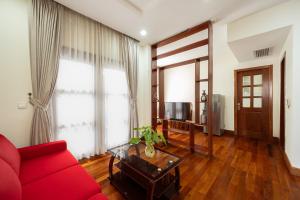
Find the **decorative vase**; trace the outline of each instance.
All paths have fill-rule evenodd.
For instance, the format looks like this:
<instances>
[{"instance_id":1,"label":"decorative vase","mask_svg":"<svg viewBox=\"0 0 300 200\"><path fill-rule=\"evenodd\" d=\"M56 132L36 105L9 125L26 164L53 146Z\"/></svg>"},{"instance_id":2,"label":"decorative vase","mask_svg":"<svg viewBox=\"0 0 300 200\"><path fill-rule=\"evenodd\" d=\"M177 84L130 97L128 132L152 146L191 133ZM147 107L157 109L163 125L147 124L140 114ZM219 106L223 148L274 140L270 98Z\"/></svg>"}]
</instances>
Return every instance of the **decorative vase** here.
<instances>
[{"instance_id":1,"label":"decorative vase","mask_svg":"<svg viewBox=\"0 0 300 200\"><path fill-rule=\"evenodd\" d=\"M203 90L201 98L201 102L207 102L207 95L205 90Z\"/></svg>"},{"instance_id":2,"label":"decorative vase","mask_svg":"<svg viewBox=\"0 0 300 200\"><path fill-rule=\"evenodd\" d=\"M146 145L145 150L145 155L150 158L153 158L155 154L155 149L153 145Z\"/></svg>"}]
</instances>

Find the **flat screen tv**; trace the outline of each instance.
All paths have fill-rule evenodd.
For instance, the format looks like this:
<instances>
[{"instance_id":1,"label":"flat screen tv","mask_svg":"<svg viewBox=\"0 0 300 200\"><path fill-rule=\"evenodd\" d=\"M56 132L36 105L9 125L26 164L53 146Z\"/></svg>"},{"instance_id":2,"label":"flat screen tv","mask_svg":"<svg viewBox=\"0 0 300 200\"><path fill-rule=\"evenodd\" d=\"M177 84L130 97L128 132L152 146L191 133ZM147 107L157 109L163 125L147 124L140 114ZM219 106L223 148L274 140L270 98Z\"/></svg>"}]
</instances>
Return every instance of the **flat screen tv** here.
<instances>
[{"instance_id":1,"label":"flat screen tv","mask_svg":"<svg viewBox=\"0 0 300 200\"><path fill-rule=\"evenodd\" d=\"M165 119L176 120L184 121L187 120L191 120L191 103L189 102L165 102L165 111L164 115Z\"/></svg>"}]
</instances>

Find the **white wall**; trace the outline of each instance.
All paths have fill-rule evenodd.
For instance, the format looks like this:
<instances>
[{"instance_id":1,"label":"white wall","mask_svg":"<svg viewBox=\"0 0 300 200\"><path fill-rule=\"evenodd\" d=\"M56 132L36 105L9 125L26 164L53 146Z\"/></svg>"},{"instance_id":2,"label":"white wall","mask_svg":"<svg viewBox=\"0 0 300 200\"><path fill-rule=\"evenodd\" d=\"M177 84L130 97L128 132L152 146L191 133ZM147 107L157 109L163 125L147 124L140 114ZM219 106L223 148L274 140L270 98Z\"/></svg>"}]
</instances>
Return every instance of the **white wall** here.
<instances>
[{"instance_id":1,"label":"white wall","mask_svg":"<svg viewBox=\"0 0 300 200\"><path fill-rule=\"evenodd\" d=\"M164 71L164 88L165 94L164 101L167 102L191 102L192 104L192 109L193 111L192 116L194 121L195 117L195 107L194 103L195 99L195 67L194 63L189 65L181 66L182 67L168 69Z\"/></svg>"},{"instance_id":2,"label":"white wall","mask_svg":"<svg viewBox=\"0 0 300 200\"><path fill-rule=\"evenodd\" d=\"M17 109L17 103L26 103L28 99L27 93L31 91L31 80L30 69L29 48L28 23L28 0L0 0L0 22L1 26L0 35L0 90L1 97L0 100L0 132L9 138L13 143L19 147L29 145L30 139L30 129L32 114L32 108L28 104L26 109Z\"/></svg>"},{"instance_id":3,"label":"white wall","mask_svg":"<svg viewBox=\"0 0 300 200\"><path fill-rule=\"evenodd\" d=\"M213 26L213 81L213 93L218 94L224 95L225 100L224 117L225 129L230 130L234 130L234 68L238 67L238 62L231 50L227 42L227 25L220 23L215 23Z\"/></svg>"},{"instance_id":4,"label":"white wall","mask_svg":"<svg viewBox=\"0 0 300 200\"><path fill-rule=\"evenodd\" d=\"M286 97L291 103L291 107L286 112L286 152L293 166L300 167L300 144L299 146L300 136L299 132L300 128L300 124L298 121L300 113L300 91L298 87L300 83L299 75L300 71L300 58L298 55L300 51L300 1L296 0L292 0L287 2L240 19L228 25L228 32L230 33L228 36L229 41L238 40L253 35L267 32L275 29L292 25L292 29L290 34L281 53L276 62L278 66L285 50L287 53L287 64L286 68L287 72L287 91ZM279 107L278 101L277 103Z\"/></svg>"}]
</instances>

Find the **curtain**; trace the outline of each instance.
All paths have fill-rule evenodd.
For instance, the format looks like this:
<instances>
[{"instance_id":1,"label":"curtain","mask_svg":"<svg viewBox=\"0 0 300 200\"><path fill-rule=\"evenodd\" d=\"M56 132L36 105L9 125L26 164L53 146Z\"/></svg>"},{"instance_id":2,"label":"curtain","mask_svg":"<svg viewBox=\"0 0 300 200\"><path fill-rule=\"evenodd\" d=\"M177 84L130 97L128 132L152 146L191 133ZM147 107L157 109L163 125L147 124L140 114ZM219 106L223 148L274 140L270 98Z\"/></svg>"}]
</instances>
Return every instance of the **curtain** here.
<instances>
[{"instance_id":1,"label":"curtain","mask_svg":"<svg viewBox=\"0 0 300 200\"><path fill-rule=\"evenodd\" d=\"M129 124L130 136L133 137L137 136L138 132L133 130L133 129L138 127L138 118L137 97L137 89L138 83L137 85L138 65L138 43L134 40L128 37L122 35L121 40L121 62L124 69L126 73L127 79L127 83L129 91L130 101L130 119Z\"/></svg>"},{"instance_id":2,"label":"curtain","mask_svg":"<svg viewBox=\"0 0 300 200\"><path fill-rule=\"evenodd\" d=\"M95 154L95 113L95 101L94 66L86 63L62 58L60 62L58 77L53 104L56 116L56 140L66 140L68 143L68 148L76 158L90 157Z\"/></svg>"},{"instance_id":3,"label":"curtain","mask_svg":"<svg viewBox=\"0 0 300 200\"><path fill-rule=\"evenodd\" d=\"M130 111L129 102L129 93L127 83L127 79L126 74L124 70L110 65L106 65L103 70L104 76L104 103L105 105L104 110L105 115L104 117L105 121L104 125L105 129L106 141L106 146L108 149L127 143L129 139L129 109Z\"/></svg>"},{"instance_id":4,"label":"curtain","mask_svg":"<svg viewBox=\"0 0 300 200\"><path fill-rule=\"evenodd\" d=\"M103 120L104 114L102 69L101 64L102 60L100 57L102 49L99 45L101 42L101 24L100 24L65 7L63 16L62 43L61 59L57 86L55 92L55 97L53 101L54 125L56 136L56 140L63 140L67 141L69 150L78 159L106 152L104 129L104 124Z\"/></svg>"},{"instance_id":5,"label":"curtain","mask_svg":"<svg viewBox=\"0 0 300 200\"><path fill-rule=\"evenodd\" d=\"M34 107L34 111L31 129L31 141L32 145L48 142L52 139L50 120L47 110L49 102L53 94L57 77L58 70L61 40L61 27L63 7L56 3L50 0L32 0L32 11L30 15L31 18L30 23L30 55L31 67L32 89L32 93L31 103Z\"/></svg>"},{"instance_id":6,"label":"curtain","mask_svg":"<svg viewBox=\"0 0 300 200\"><path fill-rule=\"evenodd\" d=\"M138 88L137 99L139 126L146 126L151 124L151 115L148 114L151 113L151 47L148 45L139 45L138 74Z\"/></svg>"},{"instance_id":7,"label":"curtain","mask_svg":"<svg viewBox=\"0 0 300 200\"><path fill-rule=\"evenodd\" d=\"M62 47L59 72L58 81L53 102L54 114L54 126L56 134L56 139L63 139L67 141L69 148L76 158L88 157L97 154L103 153L109 148L128 142L132 128L137 126L136 98L137 82L136 78L137 74L137 46L138 42L108 27L64 7L62 27Z\"/></svg>"}]
</instances>

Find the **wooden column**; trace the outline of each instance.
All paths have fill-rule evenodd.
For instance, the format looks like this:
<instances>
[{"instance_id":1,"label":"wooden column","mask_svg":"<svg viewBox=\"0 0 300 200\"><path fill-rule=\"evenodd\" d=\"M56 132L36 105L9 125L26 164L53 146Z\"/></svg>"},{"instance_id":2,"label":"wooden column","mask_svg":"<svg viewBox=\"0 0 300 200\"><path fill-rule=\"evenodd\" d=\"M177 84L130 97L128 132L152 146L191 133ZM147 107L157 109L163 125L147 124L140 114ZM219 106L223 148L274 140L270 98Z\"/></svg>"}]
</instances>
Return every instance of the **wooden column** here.
<instances>
[{"instance_id":1,"label":"wooden column","mask_svg":"<svg viewBox=\"0 0 300 200\"><path fill-rule=\"evenodd\" d=\"M162 131L164 136L168 143L168 120L164 119L163 122L162 127Z\"/></svg>"},{"instance_id":2,"label":"wooden column","mask_svg":"<svg viewBox=\"0 0 300 200\"><path fill-rule=\"evenodd\" d=\"M151 66L152 70L151 75L151 124L153 129L156 130L157 126L157 102L158 98L157 93L157 89L158 85L157 80L157 60L152 60ZM154 46L153 45L151 50L152 52L152 56L156 56L157 54L157 48Z\"/></svg>"},{"instance_id":3,"label":"wooden column","mask_svg":"<svg viewBox=\"0 0 300 200\"><path fill-rule=\"evenodd\" d=\"M199 83L200 77L200 60L196 60L195 65L195 123L199 123L200 107L199 103L200 101L200 81Z\"/></svg>"},{"instance_id":4,"label":"wooden column","mask_svg":"<svg viewBox=\"0 0 300 200\"><path fill-rule=\"evenodd\" d=\"M209 39L208 46L208 53L209 57L208 64L208 156L211 158L213 155L213 132L212 134L213 128L212 129L213 122L213 112L212 107L213 99L212 101L213 91L213 35L212 24L213 23L209 22L208 29L208 41Z\"/></svg>"},{"instance_id":5,"label":"wooden column","mask_svg":"<svg viewBox=\"0 0 300 200\"><path fill-rule=\"evenodd\" d=\"M194 135L195 131L195 127L193 123L190 123L189 126L189 134L190 142L189 140L190 144L190 149L191 153L194 153L195 149Z\"/></svg>"}]
</instances>

